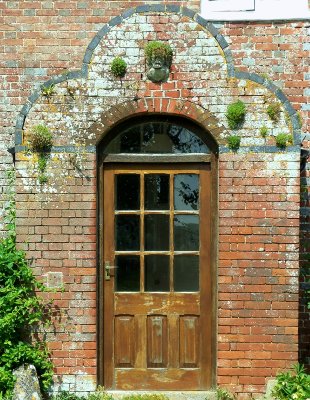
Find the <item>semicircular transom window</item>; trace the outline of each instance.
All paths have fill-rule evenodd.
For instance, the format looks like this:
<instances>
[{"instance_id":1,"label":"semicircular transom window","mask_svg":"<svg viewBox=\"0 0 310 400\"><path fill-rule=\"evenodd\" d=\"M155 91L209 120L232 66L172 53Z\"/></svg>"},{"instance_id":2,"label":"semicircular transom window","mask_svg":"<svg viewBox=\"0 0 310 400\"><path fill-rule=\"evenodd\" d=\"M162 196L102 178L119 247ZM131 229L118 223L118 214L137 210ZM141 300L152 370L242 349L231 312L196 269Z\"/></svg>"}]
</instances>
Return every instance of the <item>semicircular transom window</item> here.
<instances>
[{"instance_id":1,"label":"semicircular transom window","mask_svg":"<svg viewBox=\"0 0 310 400\"><path fill-rule=\"evenodd\" d=\"M109 142L104 151L107 154L118 154L122 153L133 154L170 154L191 153L210 154L210 150L206 144L192 131L181 125L175 123L164 121L156 121L152 122L146 122L134 124L118 133L116 137Z\"/></svg>"}]
</instances>

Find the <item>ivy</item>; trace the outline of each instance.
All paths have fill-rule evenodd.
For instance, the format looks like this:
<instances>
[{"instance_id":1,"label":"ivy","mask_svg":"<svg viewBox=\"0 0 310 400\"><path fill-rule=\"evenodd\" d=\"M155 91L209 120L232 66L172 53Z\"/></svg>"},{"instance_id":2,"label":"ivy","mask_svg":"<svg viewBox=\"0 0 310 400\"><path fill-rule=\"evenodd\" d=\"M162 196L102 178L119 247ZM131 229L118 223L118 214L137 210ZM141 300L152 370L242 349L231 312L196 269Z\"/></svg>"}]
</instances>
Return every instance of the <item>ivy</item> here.
<instances>
[{"instance_id":1,"label":"ivy","mask_svg":"<svg viewBox=\"0 0 310 400\"><path fill-rule=\"evenodd\" d=\"M46 287L35 279L25 253L16 247L15 221L15 207L13 186L14 178L14 172L10 171L8 178L10 185L9 198L6 210L7 236L0 241L0 398L9 398L13 390L15 379L12 371L22 364L33 364L37 370L42 391L46 391L52 382L52 365L45 344L39 341L32 340L32 333L48 321L49 305L41 297L36 295L36 291L46 291Z\"/></svg>"}]
</instances>

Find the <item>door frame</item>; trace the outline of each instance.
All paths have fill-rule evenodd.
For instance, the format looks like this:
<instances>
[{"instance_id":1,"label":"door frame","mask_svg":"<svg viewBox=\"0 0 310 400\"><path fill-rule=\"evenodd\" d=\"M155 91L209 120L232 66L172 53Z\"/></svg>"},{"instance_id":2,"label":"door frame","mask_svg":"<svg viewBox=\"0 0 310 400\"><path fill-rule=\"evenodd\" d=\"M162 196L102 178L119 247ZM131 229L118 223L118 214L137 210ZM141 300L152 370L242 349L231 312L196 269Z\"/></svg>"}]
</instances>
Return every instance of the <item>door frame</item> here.
<instances>
[{"instance_id":1,"label":"door frame","mask_svg":"<svg viewBox=\"0 0 310 400\"><path fill-rule=\"evenodd\" d=\"M120 163L147 164L154 164L158 163L167 164L179 163L186 164L206 162L210 164L211 178L211 241L210 245L211 255L211 292L212 304L211 308L212 312L211 318L212 322L211 337L211 387L216 386L217 346L217 288L218 284L217 279L218 251L218 159L217 154L213 153L209 155L192 156L188 155L185 156L181 154L180 156L170 155L157 156L151 155L141 155L138 160L136 155L132 155L109 157L103 155L102 146L98 146L97 159L97 226L97 384L104 387L104 262L103 243L104 221L103 209L104 185L103 177L104 165L114 162ZM203 129L199 127L202 132L199 136L205 135L206 137L210 137L208 133ZM210 139L205 141L208 143Z\"/></svg>"}]
</instances>

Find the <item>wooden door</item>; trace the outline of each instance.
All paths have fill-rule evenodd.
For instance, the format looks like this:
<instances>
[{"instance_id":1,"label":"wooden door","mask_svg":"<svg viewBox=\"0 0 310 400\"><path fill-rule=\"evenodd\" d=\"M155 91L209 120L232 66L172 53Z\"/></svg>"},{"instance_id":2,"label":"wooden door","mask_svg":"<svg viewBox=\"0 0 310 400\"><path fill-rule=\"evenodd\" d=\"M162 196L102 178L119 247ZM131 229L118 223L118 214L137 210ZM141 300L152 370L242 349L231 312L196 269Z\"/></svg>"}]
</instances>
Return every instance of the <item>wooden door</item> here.
<instances>
[{"instance_id":1,"label":"wooden door","mask_svg":"<svg viewBox=\"0 0 310 400\"><path fill-rule=\"evenodd\" d=\"M120 164L104 166L104 266L104 385L107 389L130 390L199 390L211 387L211 322L210 229L211 221L210 169L209 164L201 165L194 164L161 166L157 165L147 165L125 166Z\"/></svg>"}]
</instances>

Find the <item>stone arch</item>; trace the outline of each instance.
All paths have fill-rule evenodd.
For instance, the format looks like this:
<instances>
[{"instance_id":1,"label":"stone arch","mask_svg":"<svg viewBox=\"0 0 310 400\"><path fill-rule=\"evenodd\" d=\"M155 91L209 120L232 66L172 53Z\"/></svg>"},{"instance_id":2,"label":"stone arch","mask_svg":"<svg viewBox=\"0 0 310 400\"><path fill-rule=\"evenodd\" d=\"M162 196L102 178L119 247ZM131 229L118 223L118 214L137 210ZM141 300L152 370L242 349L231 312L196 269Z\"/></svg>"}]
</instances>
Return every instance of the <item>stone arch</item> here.
<instances>
[{"instance_id":1,"label":"stone arch","mask_svg":"<svg viewBox=\"0 0 310 400\"><path fill-rule=\"evenodd\" d=\"M181 116L201 126L204 130L210 134L212 138L218 146L224 144L225 131L225 127L220 124L217 118L201 106L194 103L193 102L170 98L145 98L135 101L127 101L112 107L106 112L101 115L100 121L92 125L89 132L95 133L96 139L96 144L98 145L104 137L114 126L127 119L140 115L144 115L153 113L160 114L168 114L174 116Z\"/></svg>"},{"instance_id":2,"label":"stone arch","mask_svg":"<svg viewBox=\"0 0 310 400\"><path fill-rule=\"evenodd\" d=\"M56 75L42 85L44 88L74 79L87 79L94 52L99 44L112 28L118 25L135 14L141 14L150 12L163 13L169 13L181 15L190 19L199 25L211 35L215 39L220 50L225 60L227 68L227 77L251 82L262 86L278 99L287 113L291 122L294 144L298 146L300 143L300 122L297 114L290 102L281 89L274 84L268 79L257 74L237 70L234 66L233 57L228 43L224 37L214 25L203 18L196 12L190 9L178 5L164 4L146 4L127 9L121 14L113 18L98 31L89 44L85 52L81 68L80 70L66 72L60 75ZM37 89L29 96L27 101L22 108L17 118L15 128L15 151L23 150L23 130L26 119L30 111L41 95L41 89ZM206 128L214 137L219 145L224 145L224 141L219 136L221 132L213 130L225 128L217 126L214 121L211 117L209 122L212 126L212 133L209 126ZM190 109L193 110L193 103L186 101L184 102L191 105ZM114 113L117 111L112 109L104 114ZM132 104L133 110L136 110L136 106ZM201 115L197 120L200 124ZM151 99L144 99L147 103ZM183 110L185 116L187 113L183 108ZM137 104L142 101L138 99ZM200 106L196 106L197 111ZM167 99L161 99L162 102ZM207 112L203 109L203 113ZM147 112L146 110L141 112Z\"/></svg>"}]
</instances>

